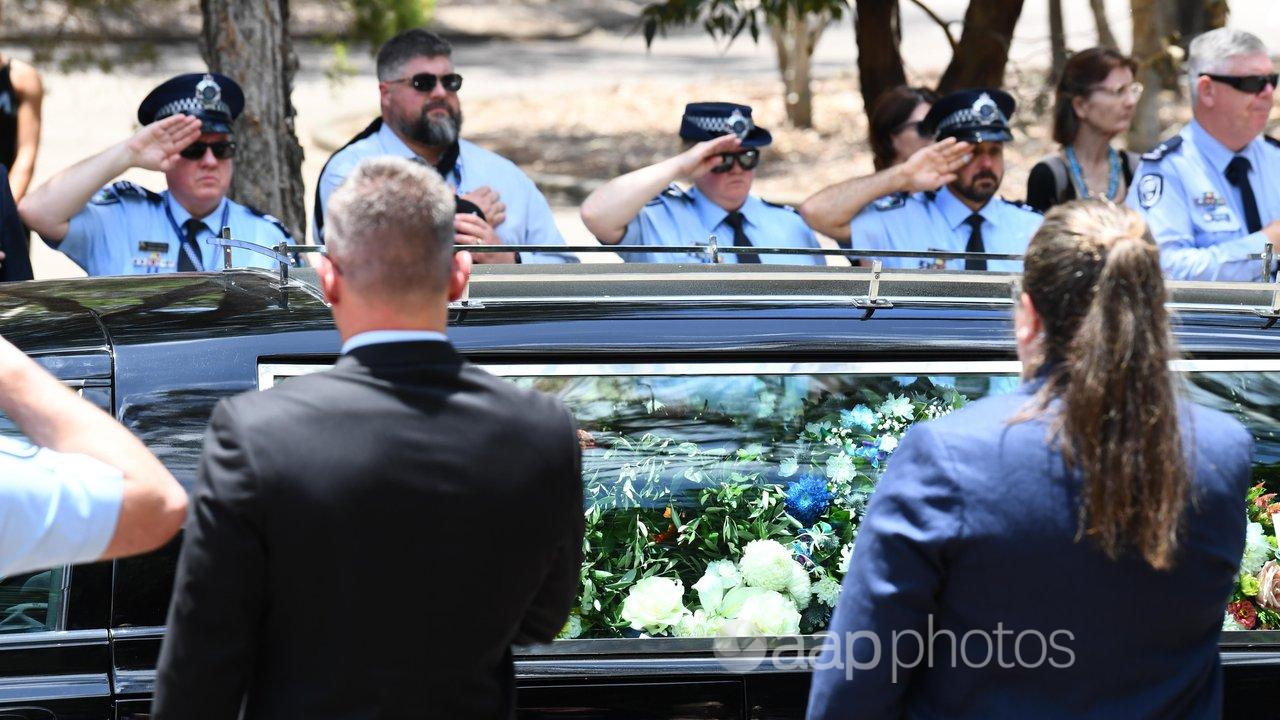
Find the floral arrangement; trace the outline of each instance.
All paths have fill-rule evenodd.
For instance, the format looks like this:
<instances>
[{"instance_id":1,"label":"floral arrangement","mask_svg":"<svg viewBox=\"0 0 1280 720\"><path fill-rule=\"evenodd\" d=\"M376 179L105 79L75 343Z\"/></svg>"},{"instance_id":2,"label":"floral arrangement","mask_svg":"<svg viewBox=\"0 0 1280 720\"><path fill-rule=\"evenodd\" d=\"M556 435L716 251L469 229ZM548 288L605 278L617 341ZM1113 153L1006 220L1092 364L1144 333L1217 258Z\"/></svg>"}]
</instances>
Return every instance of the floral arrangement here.
<instances>
[{"instance_id":1,"label":"floral arrangement","mask_svg":"<svg viewBox=\"0 0 1280 720\"><path fill-rule=\"evenodd\" d=\"M1251 488L1247 498L1247 527L1245 548L1237 581L1224 617L1223 630L1280 630L1280 556L1277 552L1277 527L1280 523L1280 502L1276 502L1276 492L1267 492L1265 484L1259 483Z\"/></svg>"},{"instance_id":2,"label":"floral arrangement","mask_svg":"<svg viewBox=\"0 0 1280 720\"><path fill-rule=\"evenodd\" d=\"M637 439L624 433L592 432L586 464L586 534L578 605L560 638L650 636L698 637L811 633L825 629L836 604L861 518L884 464L910 424L946 414L968 402L957 390L897 378L896 393L878 394L869 387L857 388L858 397L826 392L817 400L790 398L782 391L760 393L761 405L783 416L717 412L709 407L697 418L700 424L732 426L726 438L747 439L747 445L725 450L643 432ZM663 412L662 404L649 401L648 412Z\"/></svg>"}]
</instances>

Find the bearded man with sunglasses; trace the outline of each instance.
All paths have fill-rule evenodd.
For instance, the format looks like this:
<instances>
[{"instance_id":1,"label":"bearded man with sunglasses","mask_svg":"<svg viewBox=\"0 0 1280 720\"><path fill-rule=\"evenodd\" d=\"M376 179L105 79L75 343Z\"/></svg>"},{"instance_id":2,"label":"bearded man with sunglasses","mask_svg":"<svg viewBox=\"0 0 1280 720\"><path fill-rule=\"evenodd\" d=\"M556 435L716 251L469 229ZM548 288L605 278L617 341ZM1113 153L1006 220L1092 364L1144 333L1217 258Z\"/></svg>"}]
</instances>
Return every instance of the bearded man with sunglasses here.
<instances>
[{"instance_id":1,"label":"bearded man with sunglasses","mask_svg":"<svg viewBox=\"0 0 1280 720\"><path fill-rule=\"evenodd\" d=\"M1174 279L1247 281L1263 279L1261 263L1248 257L1268 247L1280 248L1280 142L1262 134L1274 104L1277 76L1268 50L1259 38L1244 31L1223 28L1205 33L1191 41L1187 63L1194 119L1177 134L1143 156L1125 203L1143 213L1160 247L1163 270Z\"/></svg>"},{"instance_id":2,"label":"bearded man with sunglasses","mask_svg":"<svg viewBox=\"0 0 1280 720\"><path fill-rule=\"evenodd\" d=\"M601 243L650 246L706 246L713 235L720 247L760 247L819 248L816 237L793 208L766 202L750 193L761 150L772 142L771 132L754 124L750 106L719 102L688 103L678 132L687 149L679 155L619 177L594 190L581 206L582 221ZM731 253L721 256L721 263L768 263L825 265L824 256ZM625 262L702 263L711 261L704 253L656 252L646 253L618 253ZM674 183L685 177L693 184L687 191Z\"/></svg>"},{"instance_id":3,"label":"bearded man with sunglasses","mask_svg":"<svg viewBox=\"0 0 1280 720\"><path fill-rule=\"evenodd\" d=\"M459 95L464 78L454 70L451 44L428 30L413 28L393 36L378 51L376 62L381 115L330 157L321 173L315 193L313 239L323 245L325 212L329 197L363 158L392 156L400 157L433 167L455 192L459 201L455 221L455 242L460 245L564 245L547 201L531 180L512 161L460 138L463 119ZM574 254L553 252L521 253L474 253L475 263L539 263L578 262Z\"/></svg>"},{"instance_id":4,"label":"bearded man with sunglasses","mask_svg":"<svg viewBox=\"0 0 1280 720\"><path fill-rule=\"evenodd\" d=\"M208 242L230 226L232 238L264 246L293 241L280 220L226 198L234 167L235 146L230 126L245 106L243 92L236 82L218 73L195 73L177 76L156 87L140 104L137 116L143 127L131 137L62 171L22 200L19 209L24 222L52 247L66 254L90 275L122 275L222 269L224 253ZM133 167L164 172L169 188L161 194L124 180L102 187L127 170ZM275 268L274 260L247 250L232 248L233 266Z\"/></svg>"}]
</instances>

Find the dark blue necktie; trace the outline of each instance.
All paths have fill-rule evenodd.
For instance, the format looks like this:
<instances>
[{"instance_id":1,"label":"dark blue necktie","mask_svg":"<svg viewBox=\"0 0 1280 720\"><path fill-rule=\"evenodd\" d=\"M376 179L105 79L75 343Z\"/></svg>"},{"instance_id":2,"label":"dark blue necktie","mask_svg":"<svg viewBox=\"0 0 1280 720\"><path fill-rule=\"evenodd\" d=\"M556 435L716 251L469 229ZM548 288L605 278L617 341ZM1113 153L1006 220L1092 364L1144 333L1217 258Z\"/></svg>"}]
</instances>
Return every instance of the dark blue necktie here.
<instances>
[{"instance_id":1,"label":"dark blue necktie","mask_svg":"<svg viewBox=\"0 0 1280 720\"><path fill-rule=\"evenodd\" d=\"M183 224L186 232L182 246L179 251L179 256L177 266L178 272L194 272L203 270L202 255L197 240L200 229L204 227L204 222L191 217Z\"/></svg>"},{"instance_id":2,"label":"dark blue necktie","mask_svg":"<svg viewBox=\"0 0 1280 720\"><path fill-rule=\"evenodd\" d=\"M1262 226L1255 195L1248 178L1251 168L1250 160L1242 156L1235 156L1229 163L1226 169L1225 174L1229 182L1239 190L1245 217L1247 232L1252 233L1259 231Z\"/></svg>"},{"instance_id":3,"label":"dark blue necktie","mask_svg":"<svg viewBox=\"0 0 1280 720\"><path fill-rule=\"evenodd\" d=\"M985 249L981 228L984 219L980 214L974 213L964 221L971 227L971 233L965 249L965 253L984 253ZM987 270L987 259L970 258L965 260L965 270L978 270L983 271Z\"/></svg>"},{"instance_id":4,"label":"dark blue necktie","mask_svg":"<svg viewBox=\"0 0 1280 720\"><path fill-rule=\"evenodd\" d=\"M746 235L744 228L745 217L740 211L733 211L727 215L724 222L730 226L734 232L734 241L733 243L735 247L752 247L752 244ZM759 256L755 254L736 254L737 263L755 263L757 264L761 262Z\"/></svg>"}]
</instances>

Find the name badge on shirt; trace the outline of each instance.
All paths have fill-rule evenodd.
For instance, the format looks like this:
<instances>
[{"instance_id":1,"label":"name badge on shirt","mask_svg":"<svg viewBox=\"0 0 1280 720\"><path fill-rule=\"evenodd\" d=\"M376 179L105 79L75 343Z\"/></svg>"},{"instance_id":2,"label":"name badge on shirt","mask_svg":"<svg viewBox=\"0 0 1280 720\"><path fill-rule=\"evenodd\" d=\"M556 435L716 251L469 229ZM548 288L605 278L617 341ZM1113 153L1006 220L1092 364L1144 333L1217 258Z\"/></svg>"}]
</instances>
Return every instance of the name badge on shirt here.
<instances>
[{"instance_id":1,"label":"name badge on shirt","mask_svg":"<svg viewBox=\"0 0 1280 720\"><path fill-rule=\"evenodd\" d=\"M145 253L168 253L170 245L166 242L140 241L138 245L138 251Z\"/></svg>"}]
</instances>

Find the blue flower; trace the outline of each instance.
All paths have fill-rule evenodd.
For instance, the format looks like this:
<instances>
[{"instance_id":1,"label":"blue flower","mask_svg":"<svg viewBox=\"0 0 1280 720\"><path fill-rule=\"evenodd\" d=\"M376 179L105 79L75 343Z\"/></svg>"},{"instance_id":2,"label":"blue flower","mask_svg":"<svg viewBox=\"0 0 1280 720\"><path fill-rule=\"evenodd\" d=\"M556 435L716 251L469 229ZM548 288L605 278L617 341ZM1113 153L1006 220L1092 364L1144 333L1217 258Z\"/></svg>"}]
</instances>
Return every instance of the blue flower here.
<instances>
[{"instance_id":1,"label":"blue flower","mask_svg":"<svg viewBox=\"0 0 1280 720\"><path fill-rule=\"evenodd\" d=\"M850 429L854 427L859 427L868 432L872 430L876 423L876 417L872 410L864 405L860 404L849 410L842 410L840 414L840 423L842 427Z\"/></svg>"},{"instance_id":2,"label":"blue flower","mask_svg":"<svg viewBox=\"0 0 1280 720\"><path fill-rule=\"evenodd\" d=\"M864 440L861 447L857 448L854 452L856 456L864 458L868 460L873 468L878 469L880 465L880 461L886 457L886 453L881 448L877 441Z\"/></svg>"},{"instance_id":3,"label":"blue flower","mask_svg":"<svg viewBox=\"0 0 1280 720\"><path fill-rule=\"evenodd\" d=\"M785 510L794 518L805 526L812 525L828 508L833 498L825 480L821 477L810 474L788 484L785 501Z\"/></svg>"}]
</instances>

